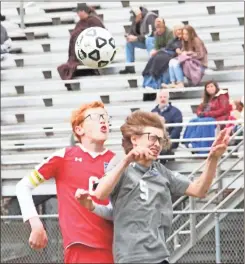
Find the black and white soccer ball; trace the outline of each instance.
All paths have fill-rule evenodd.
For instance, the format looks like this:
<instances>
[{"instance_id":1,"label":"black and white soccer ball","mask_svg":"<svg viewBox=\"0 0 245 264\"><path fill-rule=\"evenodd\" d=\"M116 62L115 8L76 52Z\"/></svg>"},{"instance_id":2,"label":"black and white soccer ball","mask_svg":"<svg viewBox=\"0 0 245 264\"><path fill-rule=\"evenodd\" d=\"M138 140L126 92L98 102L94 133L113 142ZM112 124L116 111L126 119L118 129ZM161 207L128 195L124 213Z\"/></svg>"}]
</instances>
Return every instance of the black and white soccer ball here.
<instances>
[{"instance_id":1,"label":"black and white soccer ball","mask_svg":"<svg viewBox=\"0 0 245 264\"><path fill-rule=\"evenodd\" d=\"M78 60L82 62L82 64L91 68L95 69L104 67L111 63L115 57L116 51L115 41L109 31L103 28L99 27L91 27L81 32L76 41L75 48L75 52Z\"/></svg>"}]
</instances>

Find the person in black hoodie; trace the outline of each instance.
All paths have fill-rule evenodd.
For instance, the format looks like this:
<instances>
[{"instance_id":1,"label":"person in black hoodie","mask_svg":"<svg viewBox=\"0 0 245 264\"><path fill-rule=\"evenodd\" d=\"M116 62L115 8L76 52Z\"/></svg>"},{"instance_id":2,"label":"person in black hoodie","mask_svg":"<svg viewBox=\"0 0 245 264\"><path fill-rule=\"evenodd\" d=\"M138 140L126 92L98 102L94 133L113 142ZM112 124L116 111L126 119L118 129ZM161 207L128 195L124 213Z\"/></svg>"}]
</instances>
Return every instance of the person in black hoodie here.
<instances>
[{"instance_id":1,"label":"person in black hoodie","mask_svg":"<svg viewBox=\"0 0 245 264\"><path fill-rule=\"evenodd\" d=\"M167 124L176 123L182 123L183 119L181 111L177 108L172 105L169 101L169 93L167 90L161 89L158 93L158 98L157 96L158 105L150 112L155 112L157 113L165 119L165 123ZM177 127L168 127L168 131L170 139L179 139L182 129L181 125ZM169 150L165 150L161 152L161 155L173 155L173 149L177 148L179 144L178 142L173 142L175 143L172 143L170 148ZM167 160L161 160L161 163L165 164Z\"/></svg>"},{"instance_id":2,"label":"person in black hoodie","mask_svg":"<svg viewBox=\"0 0 245 264\"><path fill-rule=\"evenodd\" d=\"M134 8L130 11L132 15L132 23L131 27L129 31L125 36L127 42L126 45L126 63L135 62L135 48L146 49L149 55L154 48L154 37L153 33L155 30L155 21L158 16L154 13L149 11L144 7L140 6L139 8ZM126 67L125 69L120 71L120 74L135 73L130 67Z\"/></svg>"}]
</instances>

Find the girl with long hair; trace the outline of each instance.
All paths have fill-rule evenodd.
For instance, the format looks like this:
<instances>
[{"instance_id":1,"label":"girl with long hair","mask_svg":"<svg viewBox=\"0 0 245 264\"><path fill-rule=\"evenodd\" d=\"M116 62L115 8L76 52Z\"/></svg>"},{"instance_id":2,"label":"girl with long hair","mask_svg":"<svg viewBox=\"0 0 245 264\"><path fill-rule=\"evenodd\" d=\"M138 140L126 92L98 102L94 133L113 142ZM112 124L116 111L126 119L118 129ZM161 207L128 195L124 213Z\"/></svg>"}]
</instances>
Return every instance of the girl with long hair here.
<instances>
[{"instance_id":1,"label":"girl with long hair","mask_svg":"<svg viewBox=\"0 0 245 264\"><path fill-rule=\"evenodd\" d=\"M184 79L183 64L186 60L190 60L195 61L196 68L189 73L195 76L187 76L195 85L199 83L202 77L207 66L207 51L205 46L203 42L197 35L193 27L188 25L184 27L183 32L182 50L178 57L179 58L174 58L170 60L169 64L169 68L170 80L171 84L167 85L163 83L163 88L180 88L184 87ZM194 80L196 76L198 72L198 81ZM195 72L192 71L197 71Z\"/></svg>"}]
</instances>

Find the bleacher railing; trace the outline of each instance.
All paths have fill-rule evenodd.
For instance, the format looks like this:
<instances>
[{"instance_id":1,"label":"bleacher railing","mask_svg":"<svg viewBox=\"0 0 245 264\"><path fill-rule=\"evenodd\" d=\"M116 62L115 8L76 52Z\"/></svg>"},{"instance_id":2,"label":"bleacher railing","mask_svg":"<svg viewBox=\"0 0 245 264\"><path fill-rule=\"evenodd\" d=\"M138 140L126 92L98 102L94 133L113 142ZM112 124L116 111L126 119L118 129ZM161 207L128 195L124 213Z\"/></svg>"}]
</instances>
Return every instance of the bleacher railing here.
<instances>
[{"instance_id":1,"label":"bleacher railing","mask_svg":"<svg viewBox=\"0 0 245 264\"><path fill-rule=\"evenodd\" d=\"M243 173L244 175L244 170L239 171L238 173L234 175L230 178L228 183L224 184L223 181L225 176L227 176L230 171L236 167L238 163L243 161L243 155L239 158L234 160L233 164L227 170L220 174L220 168L235 151L240 148L244 143L242 139L241 142L236 145L232 147L231 151L222 158L219 162L217 168L217 172L216 177L213 182L207 194L207 201L198 209L202 211L209 209L213 207L217 210L222 208L227 209L230 205L229 201L237 199L238 203L240 198L244 199L244 195L239 192L244 189L244 180L241 184L239 188L234 189L232 185L236 180L242 179ZM203 229L210 219L210 215L208 215L201 221L197 223L197 219L195 214L190 214L188 219L187 217L184 222L181 214L174 217L173 222L174 231L167 241L168 245L172 245L172 249L176 250L186 243L187 239L189 241L191 246L195 246L197 242L200 238L198 233L202 227ZM197 203L202 201L202 199L197 199L192 197L188 197L189 203L184 207L182 212L189 210L197 210ZM193 180L195 176L205 165L205 161L187 177L192 180ZM174 210L180 206L183 206L183 202L187 198L183 196L176 201L173 205ZM231 139L235 138L237 134L244 131L243 128L239 128L234 135L232 135ZM226 197L226 192L229 188L232 192ZM184 241L182 238L182 243L179 243L180 237L184 235L185 237ZM177 254L175 251L174 261L178 260L177 259ZM189 227L188 231L185 230ZM211 188L215 186L217 188ZM179 257L181 259L181 253Z\"/></svg>"}]
</instances>

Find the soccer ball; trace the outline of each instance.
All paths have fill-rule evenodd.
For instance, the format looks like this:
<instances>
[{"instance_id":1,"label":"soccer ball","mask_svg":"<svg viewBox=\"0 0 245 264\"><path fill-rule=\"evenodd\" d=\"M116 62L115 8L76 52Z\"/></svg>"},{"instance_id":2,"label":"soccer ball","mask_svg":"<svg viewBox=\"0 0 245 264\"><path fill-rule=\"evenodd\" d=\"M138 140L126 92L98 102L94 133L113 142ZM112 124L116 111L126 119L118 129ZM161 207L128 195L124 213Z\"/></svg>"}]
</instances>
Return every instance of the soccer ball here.
<instances>
[{"instance_id":1,"label":"soccer ball","mask_svg":"<svg viewBox=\"0 0 245 264\"><path fill-rule=\"evenodd\" d=\"M80 33L76 41L75 47L75 51L77 59L84 65L94 69L106 67L105 66L112 62L115 56L116 52L115 40L114 39L108 30L100 27L92 27L86 29Z\"/></svg>"}]
</instances>

